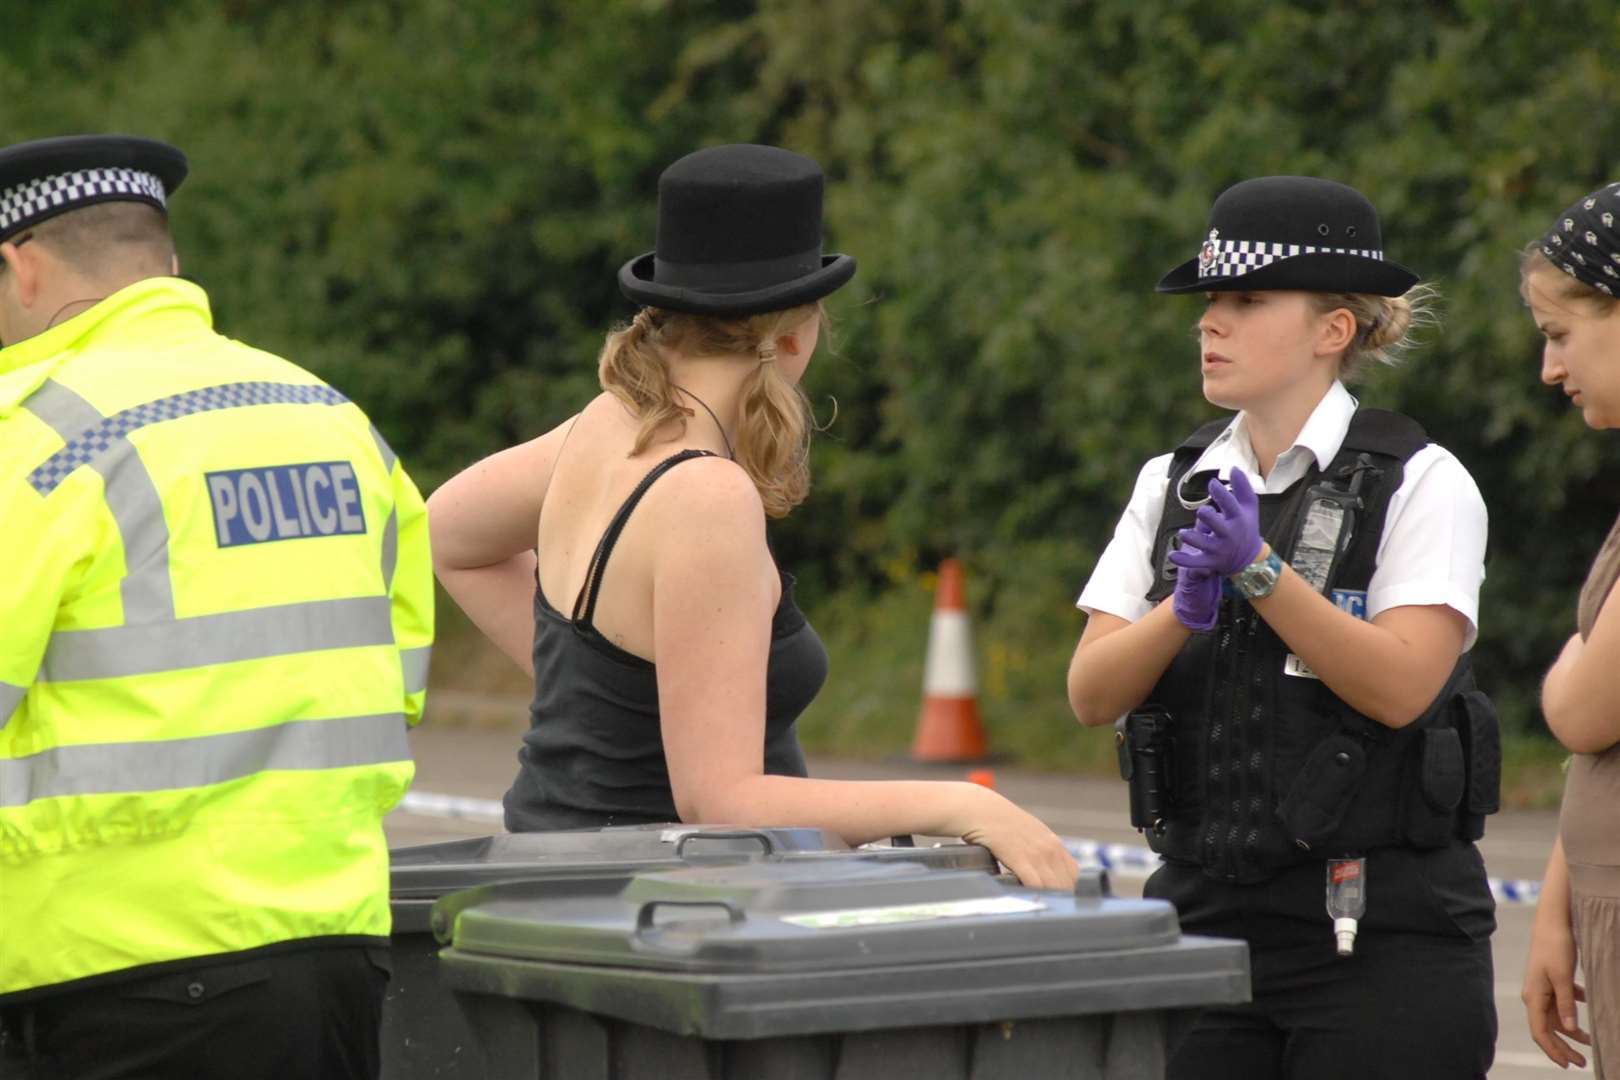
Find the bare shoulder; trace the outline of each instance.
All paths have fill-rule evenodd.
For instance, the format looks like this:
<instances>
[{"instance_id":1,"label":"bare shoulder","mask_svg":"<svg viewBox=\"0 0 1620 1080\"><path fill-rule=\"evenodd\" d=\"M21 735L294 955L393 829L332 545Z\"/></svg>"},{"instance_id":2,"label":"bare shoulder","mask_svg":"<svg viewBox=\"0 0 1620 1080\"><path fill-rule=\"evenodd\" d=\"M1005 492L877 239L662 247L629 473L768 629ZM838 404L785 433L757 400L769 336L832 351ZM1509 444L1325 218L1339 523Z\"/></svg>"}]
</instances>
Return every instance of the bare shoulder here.
<instances>
[{"instance_id":1,"label":"bare shoulder","mask_svg":"<svg viewBox=\"0 0 1620 1080\"><path fill-rule=\"evenodd\" d=\"M692 527L701 527L705 521L724 524L728 530L755 526L762 537L764 526L763 502L752 480L740 465L724 458L709 456L686 461L671 469L651 490L656 494L655 511L660 517L674 519L670 524L679 528L674 522L687 522Z\"/></svg>"},{"instance_id":2,"label":"bare shoulder","mask_svg":"<svg viewBox=\"0 0 1620 1080\"><path fill-rule=\"evenodd\" d=\"M757 488L744 470L734 462L718 457L703 457L684 462L668 471L650 490L646 508L656 521L657 535L666 542L659 544L661 564L698 558L704 561L733 559L750 552L767 558L765 543L765 512Z\"/></svg>"},{"instance_id":3,"label":"bare shoulder","mask_svg":"<svg viewBox=\"0 0 1620 1080\"><path fill-rule=\"evenodd\" d=\"M594 405L594 401L540 436L519 444L486 461L492 461L503 456L507 458L502 464L530 475L539 473L548 478L558 455L578 421L582 420Z\"/></svg>"},{"instance_id":4,"label":"bare shoulder","mask_svg":"<svg viewBox=\"0 0 1620 1080\"><path fill-rule=\"evenodd\" d=\"M544 496L557 456L582 411L542 435L494 453L470 465L435 492L433 499L442 510L448 502L467 499L477 501L514 501L537 508Z\"/></svg>"},{"instance_id":5,"label":"bare shoulder","mask_svg":"<svg viewBox=\"0 0 1620 1080\"><path fill-rule=\"evenodd\" d=\"M441 567L472 568L488 565L534 547L537 525L558 450L566 437L572 418L542 436L498 452L471 465L435 490L427 501L435 562Z\"/></svg>"}]
</instances>

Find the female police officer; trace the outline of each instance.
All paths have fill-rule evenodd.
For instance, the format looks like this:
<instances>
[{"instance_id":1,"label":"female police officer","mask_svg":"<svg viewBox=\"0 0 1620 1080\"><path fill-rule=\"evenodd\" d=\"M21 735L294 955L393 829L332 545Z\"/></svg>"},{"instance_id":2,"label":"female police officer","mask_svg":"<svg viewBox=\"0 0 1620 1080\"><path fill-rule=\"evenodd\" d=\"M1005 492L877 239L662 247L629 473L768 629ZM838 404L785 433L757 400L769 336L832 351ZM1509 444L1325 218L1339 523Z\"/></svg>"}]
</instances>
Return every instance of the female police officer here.
<instances>
[{"instance_id":1,"label":"female police officer","mask_svg":"<svg viewBox=\"0 0 1620 1080\"><path fill-rule=\"evenodd\" d=\"M1485 507L1467 471L1406 416L1359 407L1342 383L1368 362L1390 362L1424 312L1416 275L1383 258L1377 213L1361 194L1341 184L1309 177L1266 177L1238 183L1216 199L1201 254L1163 277L1159 292L1207 294L1198 329L1205 398L1239 415L1211 423L1144 467L1116 532L1077 603L1090 617L1068 672L1070 703L1083 724L1121 723L1122 762L1134 776L1133 819L1165 859L1145 892L1176 903L1184 928L1250 942L1253 1003L1206 1013L1174 1054L1172 1077L1483 1076L1492 1059L1495 1027L1489 940L1494 909L1474 839L1496 801L1494 714L1468 674L1486 537ZM1361 922L1334 923L1327 899Z\"/></svg>"}]
</instances>

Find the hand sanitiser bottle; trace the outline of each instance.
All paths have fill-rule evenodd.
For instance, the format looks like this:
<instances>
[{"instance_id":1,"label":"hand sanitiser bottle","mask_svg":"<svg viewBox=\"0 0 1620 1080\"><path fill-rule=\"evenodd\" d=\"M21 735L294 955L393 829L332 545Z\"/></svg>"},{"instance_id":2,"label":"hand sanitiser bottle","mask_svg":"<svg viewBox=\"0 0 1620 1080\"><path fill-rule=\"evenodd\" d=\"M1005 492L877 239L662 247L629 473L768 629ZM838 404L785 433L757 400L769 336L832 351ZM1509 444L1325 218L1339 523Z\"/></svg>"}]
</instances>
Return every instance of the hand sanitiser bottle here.
<instances>
[{"instance_id":1,"label":"hand sanitiser bottle","mask_svg":"<svg viewBox=\"0 0 1620 1080\"><path fill-rule=\"evenodd\" d=\"M1330 859L1326 864L1326 905L1329 916L1333 919L1337 953L1341 957L1352 956L1358 923L1365 911L1365 858Z\"/></svg>"}]
</instances>

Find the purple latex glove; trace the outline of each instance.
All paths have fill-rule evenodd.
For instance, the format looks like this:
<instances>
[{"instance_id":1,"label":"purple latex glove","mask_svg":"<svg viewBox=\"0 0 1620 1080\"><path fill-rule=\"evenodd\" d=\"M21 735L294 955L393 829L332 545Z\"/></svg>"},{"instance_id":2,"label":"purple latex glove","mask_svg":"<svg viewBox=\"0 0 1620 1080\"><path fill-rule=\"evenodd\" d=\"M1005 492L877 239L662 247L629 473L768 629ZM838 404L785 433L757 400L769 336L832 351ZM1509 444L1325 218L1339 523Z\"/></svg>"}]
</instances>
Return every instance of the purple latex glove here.
<instances>
[{"instance_id":1,"label":"purple latex glove","mask_svg":"<svg viewBox=\"0 0 1620 1080\"><path fill-rule=\"evenodd\" d=\"M1213 629L1217 623L1222 595L1222 578L1209 571L1178 567L1173 596L1173 611L1179 622L1193 632L1205 632Z\"/></svg>"},{"instance_id":2,"label":"purple latex glove","mask_svg":"<svg viewBox=\"0 0 1620 1080\"><path fill-rule=\"evenodd\" d=\"M1259 529L1258 498L1242 469L1232 468L1228 484L1212 478L1209 483L1211 502L1197 510L1196 527L1182 529L1178 534L1181 546L1168 556L1180 568L1207 571L1221 577L1236 573L1254 561L1263 547Z\"/></svg>"}]
</instances>

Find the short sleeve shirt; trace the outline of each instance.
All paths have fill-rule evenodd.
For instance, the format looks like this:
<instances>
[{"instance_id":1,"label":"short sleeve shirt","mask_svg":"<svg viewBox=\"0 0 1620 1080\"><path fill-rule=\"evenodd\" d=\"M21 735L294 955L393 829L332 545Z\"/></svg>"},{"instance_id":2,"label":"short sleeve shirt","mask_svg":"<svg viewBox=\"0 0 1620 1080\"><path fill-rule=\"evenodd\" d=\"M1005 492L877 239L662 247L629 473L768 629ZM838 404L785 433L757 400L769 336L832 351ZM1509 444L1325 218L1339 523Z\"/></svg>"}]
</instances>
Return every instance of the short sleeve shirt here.
<instances>
[{"instance_id":1,"label":"short sleeve shirt","mask_svg":"<svg viewBox=\"0 0 1620 1080\"><path fill-rule=\"evenodd\" d=\"M1485 504L1470 474L1450 452L1431 442L1406 462L1402 483L1390 502L1367 593L1367 619L1393 607L1443 604L1462 614L1468 623L1464 649L1470 649L1477 637L1479 591L1482 584L1488 520ZM1129 502L1076 605L1089 614L1101 611L1134 622L1153 608L1145 597L1155 581L1151 552L1162 514L1172 455L1166 454L1149 460L1141 469ZM1279 456L1269 476L1261 478L1247 430L1246 415L1240 412L1201 455L1193 470L1217 469L1224 478L1234 466L1248 473L1258 494L1284 491L1316 466L1325 469L1341 447L1358 402L1336 381L1313 411L1292 447Z\"/></svg>"}]
</instances>

